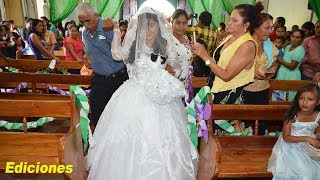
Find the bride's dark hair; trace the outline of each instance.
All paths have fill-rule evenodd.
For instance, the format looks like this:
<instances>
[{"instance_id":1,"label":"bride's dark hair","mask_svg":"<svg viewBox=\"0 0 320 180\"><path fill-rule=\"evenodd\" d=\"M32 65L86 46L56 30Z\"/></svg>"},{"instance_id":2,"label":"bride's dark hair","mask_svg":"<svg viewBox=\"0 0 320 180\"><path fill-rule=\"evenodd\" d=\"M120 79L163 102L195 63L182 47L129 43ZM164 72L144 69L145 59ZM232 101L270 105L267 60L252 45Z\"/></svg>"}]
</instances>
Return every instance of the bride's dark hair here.
<instances>
[{"instance_id":1,"label":"bride's dark hair","mask_svg":"<svg viewBox=\"0 0 320 180\"><path fill-rule=\"evenodd\" d=\"M167 42L161 35L161 29L159 28L157 36L152 46L153 50L153 55L151 56L151 60L155 62L156 61L159 54L166 54L166 50ZM145 15L147 20L153 19L151 20L153 20L159 24L158 18L156 14L148 13L146 13L138 16L138 20L136 34L136 39L139 38L140 34L138 34L139 31L141 27L146 26L146 24L142 24L143 22L143 18ZM134 40L131 47L130 46L128 61L131 65L133 63L135 59L136 47L136 40ZM163 64L166 62L166 58L168 57L161 57L162 61L161 60L161 64Z\"/></svg>"}]
</instances>

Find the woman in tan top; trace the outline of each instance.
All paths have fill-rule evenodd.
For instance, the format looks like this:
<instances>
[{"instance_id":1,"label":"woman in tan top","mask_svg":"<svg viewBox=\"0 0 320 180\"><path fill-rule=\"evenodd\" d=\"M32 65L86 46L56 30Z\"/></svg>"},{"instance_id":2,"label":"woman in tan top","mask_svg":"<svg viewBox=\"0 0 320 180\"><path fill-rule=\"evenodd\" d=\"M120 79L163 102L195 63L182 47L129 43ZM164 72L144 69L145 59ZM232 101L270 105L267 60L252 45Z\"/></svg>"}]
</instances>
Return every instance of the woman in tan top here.
<instances>
[{"instance_id":1,"label":"woman in tan top","mask_svg":"<svg viewBox=\"0 0 320 180\"><path fill-rule=\"evenodd\" d=\"M255 58L255 67L254 82L244 87L243 94L244 104L268 104L269 83L269 79L273 76L276 71L278 67L277 63L275 61L276 57L278 54L278 49L268 39L272 32L273 24L273 17L270 15L265 13L261 13L261 18L257 23L258 27L253 30L252 35L253 39L256 41L258 49L257 54ZM266 121L259 121L259 125L258 134L261 135L265 134L266 125Z\"/></svg>"},{"instance_id":2,"label":"woman in tan top","mask_svg":"<svg viewBox=\"0 0 320 180\"><path fill-rule=\"evenodd\" d=\"M264 41L267 41L272 32L273 22L273 18L271 15L264 13L261 14L262 19L258 22L258 27L253 30L252 35L253 39L256 41L258 48L257 54L255 58L255 69L254 82L244 87L243 95L245 104L268 104L269 80L274 74L276 72L277 66L275 59L278 54L278 50L271 42L270 44L272 51L272 57L274 60L274 62L270 62L273 60L268 60L267 52L265 52L267 48L264 48Z\"/></svg>"}]
</instances>

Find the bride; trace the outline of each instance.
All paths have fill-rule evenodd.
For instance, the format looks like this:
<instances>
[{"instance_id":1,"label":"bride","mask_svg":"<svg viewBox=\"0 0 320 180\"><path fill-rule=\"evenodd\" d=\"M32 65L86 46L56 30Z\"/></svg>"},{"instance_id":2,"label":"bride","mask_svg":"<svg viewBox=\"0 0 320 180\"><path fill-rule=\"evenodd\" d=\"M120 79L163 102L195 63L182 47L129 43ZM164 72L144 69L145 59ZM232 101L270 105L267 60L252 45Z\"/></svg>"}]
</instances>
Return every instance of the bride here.
<instances>
[{"instance_id":1,"label":"bride","mask_svg":"<svg viewBox=\"0 0 320 180\"><path fill-rule=\"evenodd\" d=\"M94 146L90 147L87 157L87 165L90 170L88 179L100 180L104 179L109 180L194 180L196 175L197 153L189 138L187 119L187 115L183 105L182 98L185 94L183 83L169 73L165 70L166 66L171 66L179 75L181 71L179 64L175 57L176 53L171 33L167 29L169 26L164 18L161 17L158 12L151 8L145 7L137 16L135 20L131 20L127 34L122 46L120 46L120 32L116 28L112 44L112 48L113 58L117 60L124 60L128 68L130 78L115 92L104 110L96 127L93 137L96 142Z\"/></svg>"}]
</instances>

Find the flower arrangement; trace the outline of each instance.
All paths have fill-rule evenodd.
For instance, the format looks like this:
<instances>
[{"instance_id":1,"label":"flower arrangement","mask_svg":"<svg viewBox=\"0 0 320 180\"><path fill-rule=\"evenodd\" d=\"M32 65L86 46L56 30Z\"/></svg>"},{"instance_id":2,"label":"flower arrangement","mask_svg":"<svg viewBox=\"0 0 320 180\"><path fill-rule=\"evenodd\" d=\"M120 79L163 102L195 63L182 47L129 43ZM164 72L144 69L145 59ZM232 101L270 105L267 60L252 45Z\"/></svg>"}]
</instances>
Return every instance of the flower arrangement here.
<instances>
[{"instance_id":1,"label":"flower arrangement","mask_svg":"<svg viewBox=\"0 0 320 180\"><path fill-rule=\"evenodd\" d=\"M206 121L210 118L211 112L211 107L209 103L208 102L208 96L209 94L213 95L210 88L207 86L203 86L196 95L194 99L187 105L188 119L190 137L193 144L197 149L198 143L198 137L203 137L206 142L208 141L208 128L206 124Z\"/></svg>"}]
</instances>

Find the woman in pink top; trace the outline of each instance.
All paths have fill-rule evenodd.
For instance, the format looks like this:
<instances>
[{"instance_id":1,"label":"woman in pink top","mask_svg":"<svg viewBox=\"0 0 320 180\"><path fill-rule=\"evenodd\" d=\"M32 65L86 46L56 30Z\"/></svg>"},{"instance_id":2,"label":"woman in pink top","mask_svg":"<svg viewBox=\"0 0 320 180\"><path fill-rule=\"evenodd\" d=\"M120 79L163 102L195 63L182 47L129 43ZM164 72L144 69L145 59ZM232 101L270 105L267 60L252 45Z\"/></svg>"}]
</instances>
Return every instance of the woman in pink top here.
<instances>
[{"instance_id":1,"label":"woman in pink top","mask_svg":"<svg viewBox=\"0 0 320 180\"><path fill-rule=\"evenodd\" d=\"M83 61L82 56L83 58L84 50L84 45L81 38L80 38L78 29L77 28L74 24L70 24L68 27L69 35L69 37L65 39L66 55L65 60L72 61L77 61L82 63ZM72 74L80 74L80 70L73 69L69 69L68 72Z\"/></svg>"}]
</instances>

